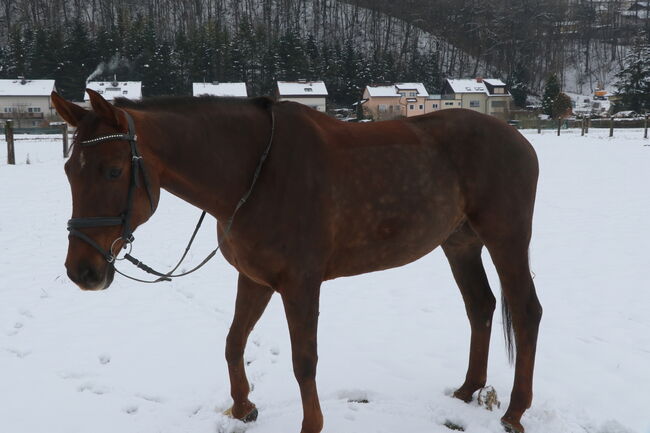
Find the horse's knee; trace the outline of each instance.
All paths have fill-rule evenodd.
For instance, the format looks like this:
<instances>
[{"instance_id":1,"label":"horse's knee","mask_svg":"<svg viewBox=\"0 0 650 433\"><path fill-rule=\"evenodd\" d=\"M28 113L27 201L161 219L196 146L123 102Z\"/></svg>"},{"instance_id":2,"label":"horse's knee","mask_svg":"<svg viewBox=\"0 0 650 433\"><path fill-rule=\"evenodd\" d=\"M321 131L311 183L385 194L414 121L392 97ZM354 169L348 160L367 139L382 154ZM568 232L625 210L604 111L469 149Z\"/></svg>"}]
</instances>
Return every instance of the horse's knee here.
<instances>
[{"instance_id":1,"label":"horse's knee","mask_svg":"<svg viewBox=\"0 0 650 433\"><path fill-rule=\"evenodd\" d=\"M311 380L315 379L317 367L318 357L316 354L311 355L298 355L293 357L293 366L294 374L296 379L299 383L304 381Z\"/></svg>"},{"instance_id":2,"label":"horse's knee","mask_svg":"<svg viewBox=\"0 0 650 433\"><path fill-rule=\"evenodd\" d=\"M225 357L228 364L238 363L242 358L245 350L242 337L232 332L228 334L226 340Z\"/></svg>"}]
</instances>

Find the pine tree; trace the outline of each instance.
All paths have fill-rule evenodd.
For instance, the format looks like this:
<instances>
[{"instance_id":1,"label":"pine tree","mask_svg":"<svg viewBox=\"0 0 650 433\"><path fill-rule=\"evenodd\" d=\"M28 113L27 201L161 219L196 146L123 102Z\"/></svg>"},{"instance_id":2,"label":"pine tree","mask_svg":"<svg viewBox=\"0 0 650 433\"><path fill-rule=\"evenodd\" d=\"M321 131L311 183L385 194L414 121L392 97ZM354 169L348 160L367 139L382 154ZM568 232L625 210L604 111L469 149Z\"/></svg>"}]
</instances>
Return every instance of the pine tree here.
<instances>
[{"instance_id":1,"label":"pine tree","mask_svg":"<svg viewBox=\"0 0 650 433\"><path fill-rule=\"evenodd\" d=\"M506 81L507 87L513 98L515 105L520 108L525 108L528 94L529 94L529 89L526 83L526 71L522 64L517 64L516 68L511 73Z\"/></svg>"},{"instance_id":2,"label":"pine tree","mask_svg":"<svg viewBox=\"0 0 650 433\"><path fill-rule=\"evenodd\" d=\"M542 103L542 109L543 113L553 117L553 104L555 100L561 91L558 79L556 74L552 74L547 80L544 89Z\"/></svg>"},{"instance_id":3,"label":"pine tree","mask_svg":"<svg viewBox=\"0 0 650 433\"><path fill-rule=\"evenodd\" d=\"M640 113L650 111L650 43L644 35L636 39L632 48L626 56L624 60L624 68L615 76L618 80L615 85L621 98L615 107L616 111L625 110L633 110Z\"/></svg>"}]
</instances>

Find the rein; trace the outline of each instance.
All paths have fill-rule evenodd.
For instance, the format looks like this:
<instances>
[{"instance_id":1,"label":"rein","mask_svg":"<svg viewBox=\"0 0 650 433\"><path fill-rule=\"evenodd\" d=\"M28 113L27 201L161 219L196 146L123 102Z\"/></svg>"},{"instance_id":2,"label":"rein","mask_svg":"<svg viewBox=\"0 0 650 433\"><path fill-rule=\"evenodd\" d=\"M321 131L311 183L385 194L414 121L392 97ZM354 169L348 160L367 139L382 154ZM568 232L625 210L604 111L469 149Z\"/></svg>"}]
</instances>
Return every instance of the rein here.
<instances>
[{"instance_id":1,"label":"rein","mask_svg":"<svg viewBox=\"0 0 650 433\"><path fill-rule=\"evenodd\" d=\"M140 177L142 178L150 204L152 215L155 210L151 192L149 177L143 159L138 150L134 122L132 117L127 111L122 110L128 122L128 132L103 136L79 142L82 147L92 146L109 141L127 141L131 149L131 174L129 187L127 195L127 206L125 211L117 217L94 217L72 218L68 221L67 228L71 235L80 238L100 252L107 262L113 265L116 272L125 277L132 280L145 283L157 283L188 275L196 271L202 267L214 257L229 234L236 215L242 206L247 202L253 191L265 162L271 149L275 133L275 116L272 107L270 111L271 121L271 131L268 143L258 162L250 187L238 202L228 221L222 240L218 242L217 246L207 257L191 270L177 274L173 274L185 259L192 245L206 215L206 210L202 212L187 246L179 261L170 272L164 273L156 271L131 255L132 244L135 239L130 224L133 207L133 199L135 190L141 186ZM100 227L119 226L123 226L122 235L113 241L108 251L79 229ZM159 278L155 280L144 280L127 275L116 268L116 261L126 260L140 269ZM120 254L113 251L117 241L124 241L123 249L130 249L121 260L116 257Z\"/></svg>"}]
</instances>

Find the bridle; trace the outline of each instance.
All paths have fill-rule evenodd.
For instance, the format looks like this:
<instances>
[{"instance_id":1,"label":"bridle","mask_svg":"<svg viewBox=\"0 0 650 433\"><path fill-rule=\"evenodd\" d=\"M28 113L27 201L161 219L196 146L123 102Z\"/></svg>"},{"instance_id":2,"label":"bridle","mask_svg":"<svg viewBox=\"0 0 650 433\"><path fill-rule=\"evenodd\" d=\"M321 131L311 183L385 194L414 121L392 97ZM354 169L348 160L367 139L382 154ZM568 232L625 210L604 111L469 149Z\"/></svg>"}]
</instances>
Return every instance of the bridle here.
<instances>
[{"instance_id":1,"label":"bridle","mask_svg":"<svg viewBox=\"0 0 650 433\"><path fill-rule=\"evenodd\" d=\"M127 203L125 211L117 217L94 217L72 218L68 220L67 227L70 234L83 240L99 251L108 263L114 263L118 254L112 250L120 240L130 246L134 239L131 224L131 219L133 211L133 203L135 191L140 185L140 174L141 172L145 189L150 203L151 213L155 212L155 205L152 197L149 178L141 155L138 150L133 118L128 112L122 110L128 122L128 132L103 136L79 142L80 147L88 147L110 141L119 141L123 140L129 142L131 153L131 174L127 197ZM107 251L91 238L79 230L85 228L109 227L118 225L123 227L121 236L114 240Z\"/></svg>"},{"instance_id":2,"label":"bridle","mask_svg":"<svg viewBox=\"0 0 650 433\"><path fill-rule=\"evenodd\" d=\"M152 215L156 209L152 196L149 177L143 159L138 150L134 122L132 117L126 110L121 110L127 120L128 126L128 132L103 136L79 142L80 146L87 147L110 141L126 141L130 144L131 156L131 173L129 186L127 194L127 203L125 211L116 217L91 217L71 218L66 225L71 236L80 238L98 251L108 263L113 265L116 272L132 280L147 283L156 283L187 275L196 271L212 259L229 233L236 214L249 198L258 179L264 163L270 151L273 142L275 130L275 119L274 112L271 106L270 110L271 124L271 131L268 143L258 162L250 187L237 204L229 219L222 238L215 249L198 265L188 271L177 274L173 274L184 260L206 215L206 211L203 211L186 248L181 258L171 271L164 273L156 271L130 255L134 238L131 223L135 190L141 186L140 178L141 176L150 205ZM109 227L112 226L122 226L122 234L112 242L107 251L90 237L78 229L88 228ZM144 271L160 277L152 281L135 278L120 272L115 266L115 262L125 259ZM119 241L123 242L122 249L129 249L122 259L117 259L119 251L113 251Z\"/></svg>"}]
</instances>

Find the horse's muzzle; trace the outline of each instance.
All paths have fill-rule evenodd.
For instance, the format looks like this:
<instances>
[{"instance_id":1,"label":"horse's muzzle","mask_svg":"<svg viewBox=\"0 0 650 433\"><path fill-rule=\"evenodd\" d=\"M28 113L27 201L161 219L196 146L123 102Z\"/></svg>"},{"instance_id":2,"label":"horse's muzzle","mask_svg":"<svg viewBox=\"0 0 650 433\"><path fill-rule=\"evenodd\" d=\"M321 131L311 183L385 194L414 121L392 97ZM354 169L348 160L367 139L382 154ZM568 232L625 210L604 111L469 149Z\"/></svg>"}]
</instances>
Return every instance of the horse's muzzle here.
<instances>
[{"instance_id":1,"label":"horse's muzzle","mask_svg":"<svg viewBox=\"0 0 650 433\"><path fill-rule=\"evenodd\" d=\"M105 263L102 270L96 266L86 263L82 263L77 266L68 266L66 263L67 274L71 281L78 285L80 289L87 291L93 291L104 290L108 288L112 282L114 277L115 271L113 264Z\"/></svg>"}]
</instances>

